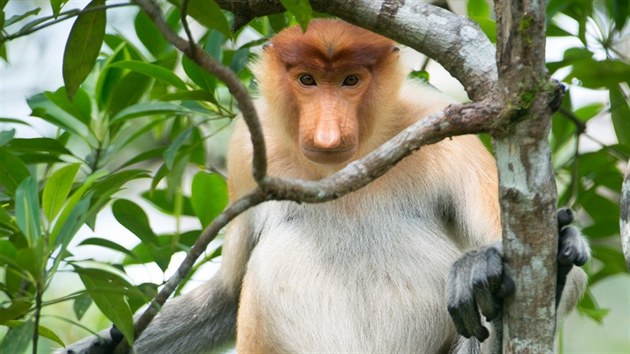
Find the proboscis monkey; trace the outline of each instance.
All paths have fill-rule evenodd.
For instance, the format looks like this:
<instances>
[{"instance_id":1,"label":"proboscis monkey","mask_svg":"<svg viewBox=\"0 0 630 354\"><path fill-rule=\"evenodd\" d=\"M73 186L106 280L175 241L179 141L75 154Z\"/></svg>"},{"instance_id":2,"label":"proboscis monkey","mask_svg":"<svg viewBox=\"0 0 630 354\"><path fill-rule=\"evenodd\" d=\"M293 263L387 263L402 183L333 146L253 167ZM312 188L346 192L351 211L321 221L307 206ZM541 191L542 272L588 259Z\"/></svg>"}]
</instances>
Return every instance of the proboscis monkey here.
<instances>
[{"instance_id":1,"label":"proboscis monkey","mask_svg":"<svg viewBox=\"0 0 630 354\"><path fill-rule=\"evenodd\" d=\"M208 351L236 336L238 353L341 353L477 353L488 348L488 324L496 315L513 285L502 271L497 175L494 159L475 136L460 136L423 147L366 187L337 200L322 204L298 204L291 202L267 202L244 213L230 225L223 250L223 264L218 274L198 289L170 301L135 344L136 353L198 353ZM316 180L334 173L353 160L359 159L413 123L451 103L450 99L426 86L408 80L399 59L399 52L392 40L338 20L314 20L304 34L298 27L289 28L275 36L252 67L261 88L257 104L268 148L269 171L271 175ZM584 287L583 272L572 264L584 264L590 250L576 229L568 225L572 219L569 211L558 213L560 228L558 300L563 292L561 309L572 309ZM251 174L252 147L245 124L238 122L229 147L228 159L230 199L235 201L256 186ZM73 348L109 348L112 341L107 333L102 341L87 340Z\"/></svg>"}]
</instances>

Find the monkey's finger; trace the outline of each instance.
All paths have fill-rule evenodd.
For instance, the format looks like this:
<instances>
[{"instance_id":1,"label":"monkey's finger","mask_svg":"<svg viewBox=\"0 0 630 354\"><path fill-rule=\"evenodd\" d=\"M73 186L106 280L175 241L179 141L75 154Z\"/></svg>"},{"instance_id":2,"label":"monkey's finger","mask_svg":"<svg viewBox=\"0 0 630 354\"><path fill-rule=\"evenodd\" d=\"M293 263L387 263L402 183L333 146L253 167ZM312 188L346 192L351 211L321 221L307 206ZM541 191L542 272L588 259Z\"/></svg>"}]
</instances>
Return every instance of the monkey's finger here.
<instances>
[{"instance_id":1,"label":"monkey's finger","mask_svg":"<svg viewBox=\"0 0 630 354\"><path fill-rule=\"evenodd\" d=\"M473 283L473 277L475 265L479 263L485 263L485 256L482 252L472 251L467 253L454 264L449 275L449 285L450 289L447 299L448 310L456 326L458 333L467 338L473 336L482 341L489 337L489 332L482 324Z\"/></svg>"},{"instance_id":2,"label":"monkey's finger","mask_svg":"<svg viewBox=\"0 0 630 354\"><path fill-rule=\"evenodd\" d=\"M558 248L558 263L562 265L574 265L581 266L587 261L590 256L590 249L587 242L581 235L577 228L570 226L566 226L561 230Z\"/></svg>"},{"instance_id":3,"label":"monkey's finger","mask_svg":"<svg viewBox=\"0 0 630 354\"><path fill-rule=\"evenodd\" d=\"M574 219L574 214L571 208L562 208L557 211L557 212L558 230L562 230L563 227L568 225L572 223Z\"/></svg>"},{"instance_id":4,"label":"monkey's finger","mask_svg":"<svg viewBox=\"0 0 630 354\"><path fill-rule=\"evenodd\" d=\"M503 261L501 256L495 248L489 248L483 252L480 252L478 259L474 266L472 271L474 296L476 299L479 309L489 322L498 315L502 305L502 298L498 296L497 292L500 288L502 283L503 265Z\"/></svg>"}]
</instances>

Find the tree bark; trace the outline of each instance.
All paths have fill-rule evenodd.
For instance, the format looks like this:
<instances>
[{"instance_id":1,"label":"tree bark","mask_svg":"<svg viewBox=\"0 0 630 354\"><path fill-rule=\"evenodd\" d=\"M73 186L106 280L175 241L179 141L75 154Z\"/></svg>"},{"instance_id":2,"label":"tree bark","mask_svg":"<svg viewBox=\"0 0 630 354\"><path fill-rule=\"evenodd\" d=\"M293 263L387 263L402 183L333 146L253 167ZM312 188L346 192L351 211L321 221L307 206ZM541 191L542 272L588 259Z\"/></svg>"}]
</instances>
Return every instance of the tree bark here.
<instances>
[{"instance_id":1,"label":"tree bark","mask_svg":"<svg viewBox=\"0 0 630 354\"><path fill-rule=\"evenodd\" d=\"M514 279L516 286L515 294L504 302L503 349L504 353L550 353L554 352L557 237L557 222L555 216L557 194L547 139L549 132L551 115L548 96L549 86L545 68L545 0L515 1L497 1L495 5L497 20L497 61L499 73L499 92L506 107L514 107L512 118L515 122L507 131L495 135L495 144L500 181L500 198L504 253L507 274Z\"/></svg>"}]
</instances>

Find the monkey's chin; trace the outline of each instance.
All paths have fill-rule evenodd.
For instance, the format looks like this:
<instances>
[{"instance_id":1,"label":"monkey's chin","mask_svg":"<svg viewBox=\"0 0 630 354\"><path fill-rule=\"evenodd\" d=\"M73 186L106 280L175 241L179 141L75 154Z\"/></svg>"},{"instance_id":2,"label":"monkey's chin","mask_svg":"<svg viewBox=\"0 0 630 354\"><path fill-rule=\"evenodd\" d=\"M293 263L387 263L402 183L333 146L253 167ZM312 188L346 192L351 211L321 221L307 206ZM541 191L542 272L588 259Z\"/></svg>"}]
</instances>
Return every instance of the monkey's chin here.
<instances>
[{"instance_id":1,"label":"monkey's chin","mask_svg":"<svg viewBox=\"0 0 630 354\"><path fill-rule=\"evenodd\" d=\"M350 161L357 151L356 147L341 150L339 149L335 150L317 149L310 149L302 146L302 152L305 157L309 160L313 162L318 164L329 165L336 165L344 163Z\"/></svg>"}]
</instances>

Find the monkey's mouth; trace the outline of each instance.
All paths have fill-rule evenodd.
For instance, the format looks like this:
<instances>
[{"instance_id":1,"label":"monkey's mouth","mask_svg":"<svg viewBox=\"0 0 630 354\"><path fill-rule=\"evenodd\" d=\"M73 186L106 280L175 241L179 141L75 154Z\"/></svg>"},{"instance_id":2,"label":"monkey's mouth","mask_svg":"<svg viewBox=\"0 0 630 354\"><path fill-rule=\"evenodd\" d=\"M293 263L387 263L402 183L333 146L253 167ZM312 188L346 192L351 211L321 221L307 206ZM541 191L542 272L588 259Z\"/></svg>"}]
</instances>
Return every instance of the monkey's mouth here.
<instances>
[{"instance_id":1,"label":"monkey's mouth","mask_svg":"<svg viewBox=\"0 0 630 354\"><path fill-rule=\"evenodd\" d=\"M304 156L308 159L316 163L323 164L338 164L346 162L352 158L355 154L357 150L356 147L341 148L327 149L318 149L316 148L303 146L301 150Z\"/></svg>"}]
</instances>

